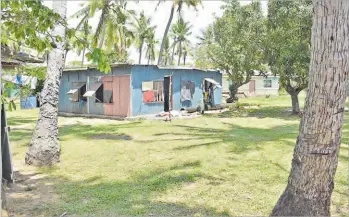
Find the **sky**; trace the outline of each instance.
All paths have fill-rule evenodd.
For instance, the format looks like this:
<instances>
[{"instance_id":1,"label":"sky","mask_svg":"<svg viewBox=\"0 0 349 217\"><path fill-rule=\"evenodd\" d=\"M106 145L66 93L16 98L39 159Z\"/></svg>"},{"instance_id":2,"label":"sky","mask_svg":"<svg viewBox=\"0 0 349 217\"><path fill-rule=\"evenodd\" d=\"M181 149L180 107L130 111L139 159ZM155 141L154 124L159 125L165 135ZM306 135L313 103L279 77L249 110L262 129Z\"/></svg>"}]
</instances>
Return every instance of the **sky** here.
<instances>
[{"instance_id":1,"label":"sky","mask_svg":"<svg viewBox=\"0 0 349 217\"><path fill-rule=\"evenodd\" d=\"M183 13L185 21L189 21L193 27L192 28L192 34L190 38L193 45L197 43L197 38L203 29L213 22L215 16L220 17L224 11L220 8L224 5L224 1L214 1L202 0L202 6L199 6L197 12L196 9L184 7ZM158 1L154 0L150 1L141 0L137 2L129 0L128 8L134 10L138 13L143 10L146 16L152 18L152 25L156 26L155 36L159 43L157 47L159 49L163 34L165 30L170 14L172 1L164 1L156 8ZM78 24L78 19L72 19L71 16L82 8L81 4L88 4L88 0L82 1L76 1L68 0L67 11L68 23L70 27L74 27ZM129 59L136 63L138 60L138 53L133 45L129 51ZM68 52L66 63L75 60L82 60L79 56L73 52ZM96 28L98 22L98 18L92 18L90 21L93 29ZM267 10L267 1L262 1L262 6L265 14ZM43 3L52 9L52 1L46 0ZM252 1L245 0L240 2L243 4L247 4ZM177 13L174 14L173 23L177 20ZM146 63L144 58L141 63ZM189 57L188 61L191 61Z\"/></svg>"}]
</instances>

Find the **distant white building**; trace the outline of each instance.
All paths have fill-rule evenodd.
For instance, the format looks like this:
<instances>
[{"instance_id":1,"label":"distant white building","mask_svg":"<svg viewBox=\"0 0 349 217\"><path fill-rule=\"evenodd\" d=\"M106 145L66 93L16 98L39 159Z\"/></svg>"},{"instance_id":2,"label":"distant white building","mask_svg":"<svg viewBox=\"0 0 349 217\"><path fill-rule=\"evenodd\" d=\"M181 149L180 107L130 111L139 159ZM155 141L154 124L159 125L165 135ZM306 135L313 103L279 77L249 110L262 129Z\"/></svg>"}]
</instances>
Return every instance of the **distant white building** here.
<instances>
[{"instance_id":1,"label":"distant white building","mask_svg":"<svg viewBox=\"0 0 349 217\"><path fill-rule=\"evenodd\" d=\"M256 70L254 75L248 83L243 85L238 89L239 93L239 94L243 94L246 96L253 96L272 95L278 95L279 88L279 84L280 76L276 75L276 76L272 75L270 72L262 74L257 71ZM224 75L222 79L223 91L224 96L229 94L229 84L230 86L231 82L229 79L228 75Z\"/></svg>"}]
</instances>

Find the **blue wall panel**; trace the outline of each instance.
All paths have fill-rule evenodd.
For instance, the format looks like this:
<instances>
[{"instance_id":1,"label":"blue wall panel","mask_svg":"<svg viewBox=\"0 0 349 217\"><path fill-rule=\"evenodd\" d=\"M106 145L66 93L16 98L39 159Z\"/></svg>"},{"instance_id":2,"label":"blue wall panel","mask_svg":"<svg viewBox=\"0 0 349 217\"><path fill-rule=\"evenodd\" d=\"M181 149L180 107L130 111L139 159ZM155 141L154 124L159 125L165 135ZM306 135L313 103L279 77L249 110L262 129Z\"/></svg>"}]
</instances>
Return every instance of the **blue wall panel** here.
<instances>
[{"instance_id":1,"label":"blue wall panel","mask_svg":"<svg viewBox=\"0 0 349 217\"><path fill-rule=\"evenodd\" d=\"M203 97L202 90L202 80L205 78L211 78L215 80L221 84L222 80L222 75L218 72L208 72L199 70L183 69L159 69L155 66L133 66L131 71L132 73L131 83L132 89L132 116L147 114L155 114L160 112L164 110L163 103L143 103L142 81L163 80L164 76L173 74L173 109L178 110L189 107L195 107L199 105ZM181 80L189 80L195 82L195 92L191 101L180 102L180 98ZM222 89L216 89L214 93L215 104L221 104L222 93Z\"/></svg>"},{"instance_id":2,"label":"blue wall panel","mask_svg":"<svg viewBox=\"0 0 349 217\"><path fill-rule=\"evenodd\" d=\"M95 69L80 70L72 71L64 71L62 75L60 88L59 107L59 111L61 112L76 113L80 113L87 114L88 112L87 106L87 102L73 102L69 100L70 96L66 94L71 88L73 82L87 82L88 75L90 80L90 85L94 81L103 76L121 75L130 74L130 67L114 67L111 73L107 74L107 75ZM91 98L89 101L89 113L91 114L104 115L104 103L96 103L94 99ZM87 86L87 90L91 87Z\"/></svg>"}]
</instances>

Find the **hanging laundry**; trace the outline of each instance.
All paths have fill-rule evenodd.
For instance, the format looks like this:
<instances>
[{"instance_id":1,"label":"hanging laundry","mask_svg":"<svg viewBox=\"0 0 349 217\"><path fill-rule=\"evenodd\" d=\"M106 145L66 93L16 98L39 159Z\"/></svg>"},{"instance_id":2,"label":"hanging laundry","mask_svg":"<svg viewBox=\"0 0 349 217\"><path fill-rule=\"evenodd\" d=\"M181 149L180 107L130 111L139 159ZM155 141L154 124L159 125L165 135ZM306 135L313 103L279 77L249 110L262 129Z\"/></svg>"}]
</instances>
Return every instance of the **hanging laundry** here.
<instances>
[{"instance_id":1,"label":"hanging laundry","mask_svg":"<svg viewBox=\"0 0 349 217\"><path fill-rule=\"evenodd\" d=\"M195 82L187 80L182 80L181 83L181 102L191 100L193 99L193 96L195 92Z\"/></svg>"},{"instance_id":2,"label":"hanging laundry","mask_svg":"<svg viewBox=\"0 0 349 217\"><path fill-rule=\"evenodd\" d=\"M143 102L146 103L153 102L154 100L154 91L150 90L148 91L144 91L143 94Z\"/></svg>"}]
</instances>

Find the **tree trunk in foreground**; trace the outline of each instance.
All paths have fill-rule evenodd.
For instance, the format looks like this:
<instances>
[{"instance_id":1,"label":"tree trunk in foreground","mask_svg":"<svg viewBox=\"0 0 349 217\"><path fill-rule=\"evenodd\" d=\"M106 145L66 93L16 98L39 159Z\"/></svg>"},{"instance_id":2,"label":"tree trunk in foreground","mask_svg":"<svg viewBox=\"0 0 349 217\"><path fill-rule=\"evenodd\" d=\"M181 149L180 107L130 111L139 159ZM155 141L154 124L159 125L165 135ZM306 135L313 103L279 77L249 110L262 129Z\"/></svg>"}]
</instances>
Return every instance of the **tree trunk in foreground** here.
<instances>
[{"instance_id":1,"label":"tree trunk in foreground","mask_svg":"<svg viewBox=\"0 0 349 217\"><path fill-rule=\"evenodd\" d=\"M346 95L346 80L348 75L349 39L349 0L314 0L314 12L312 34L312 51L309 76L309 84L304 112L300 125L299 134L294 151L291 170L287 186L277 203L272 212L271 216L330 216L330 208L331 196L334 186L334 178L338 162L339 147L340 147Z\"/></svg>"},{"instance_id":2,"label":"tree trunk in foreground","mask_svg":"<svg viewBox=\"0 0 349 217\"><path fill-rule=\"evenodd\" d=\"M162 57L165 44L166 38L168 34L169 29L171 25L174 13L175 5L175 3L173 3L171 10L169 19L164 33L160 49L159 54L158 61L157 65L161 65Z\"/></svg>"},{"instance_id":3,"label":"tree trunk in foreground","mask_svg":"<svg viewBox=\"0 0 349 217\"><path fill-rule=\"evenodd\" d=\"M58 107L59 91L60 79L64 64L64 42L57 42L57 48L55 48L49 53L48 58L47 76L45 81L43 90L42 92L41 105L37 122L29 148L28 152L26 154L25 160L26 164L38 166L48 166L53 164L59 162L60 153L60 149L58 137ZM66 17L66 10L67 0L57 0L53 2L53 10L59 14L64 20ZM59 24L54 29L52 33L54 37L58 35L65 39L65 27Z\"/></svg>"},{"instance_id":4,"label":"tree trunk in foreground","mask_svg":"<svg viewBox=\"0 0 349 217\"><path fill-rule=\"evenodd\" d=\"M294 93L290 94L292 102L292 114L299 114L300 110L299 102L298 98L298 94L300 93Z\"/></svg>"}]
</instances>

